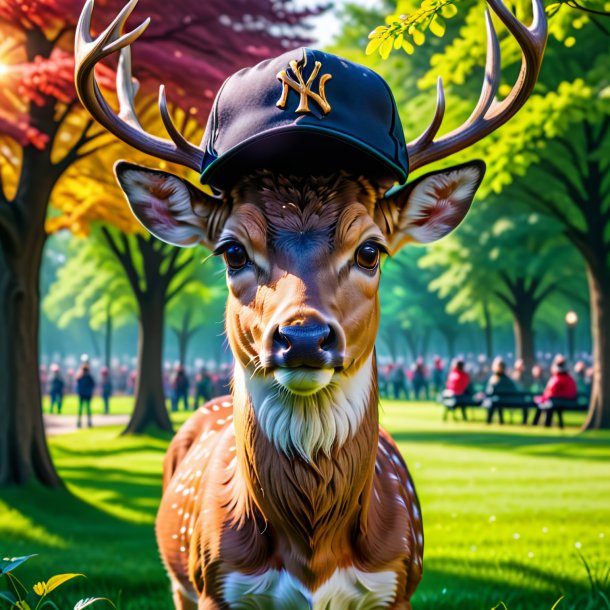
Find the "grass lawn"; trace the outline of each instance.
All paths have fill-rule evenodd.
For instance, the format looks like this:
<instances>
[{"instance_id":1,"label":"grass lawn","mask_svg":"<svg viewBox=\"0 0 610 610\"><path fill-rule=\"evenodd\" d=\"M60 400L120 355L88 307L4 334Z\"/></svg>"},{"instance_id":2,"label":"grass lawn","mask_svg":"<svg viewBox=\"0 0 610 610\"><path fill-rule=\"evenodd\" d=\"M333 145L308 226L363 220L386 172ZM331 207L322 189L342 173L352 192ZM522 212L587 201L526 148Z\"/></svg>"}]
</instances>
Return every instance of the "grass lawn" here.
<instances>
[{"instance_id":1,"label":"grass lawn","mask_svg":"<svg viewBox=\"0 0 610 610\"><path fill-rule=\"evenodd\" d=\"M481 422L442 422L440 406L384 401L382 420L398 442L416 480L424 515L426 542L424 579L414 599L414 610L488 610L503 600L510 610L549 610L560 596L566 595L556 610L610 610L610 606L592 585L580 555L587 561L594 581L602 581L602 590L610 596L608 577L610 562L610 433L578 434L575 426L565 431L527 428L516 425L488 426ZM66 610L82 597L100 594L114 599L121 610L168 610L172 608L168 584L159 560L153 536L153 523L160 492L161 462L168 439L159 437L118 437L119 428L97 428L50 439L54 459L70 491L54 492L38 488L0 490L0 557L39 553L15 573L30 584L62 572L84 572L89 578L72 581L51 595L62 610Z\"/></svg>"}]
</instances>

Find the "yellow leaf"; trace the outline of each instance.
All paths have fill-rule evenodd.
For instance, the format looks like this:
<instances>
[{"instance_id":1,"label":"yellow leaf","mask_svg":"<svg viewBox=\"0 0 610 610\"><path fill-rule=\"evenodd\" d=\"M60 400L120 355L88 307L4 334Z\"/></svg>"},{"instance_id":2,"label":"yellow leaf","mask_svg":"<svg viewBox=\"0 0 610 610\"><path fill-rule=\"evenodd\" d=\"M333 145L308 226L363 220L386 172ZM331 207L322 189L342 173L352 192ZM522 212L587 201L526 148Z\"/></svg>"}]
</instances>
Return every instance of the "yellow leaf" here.
<instances>
[{"instance_id":1,"label":"yellow leaf","mask_svg":"<svg viewBox=\"0 0 610 610\"><path fill-rule=\"evenodd\" d=\"M72 579L76 577L84 577L84 574L69 573L67 574L60 574L52 577L45 583L46 589L46 595L52 591L67 581Z\"/></svg>"},{"instance_id":2,"label":"yellow leaf","mask_svg":"<svg viewBox=\"0 0 610 610\"><path fill-rule=\"evenodd\" d=\"M33 590L36 595L41 596L46 595L47 590L46 585L46 583L38 582L33 586Z\"/></svg>"},{"instance_id":3,"label":"yellow leaf","mask_svg":"<svg viewBox=\"0 0 610 610\"><path fill-rule=\"evenodd\" d=\"M425 37L424 33L419 30L414 28L412 32L412 36L414 43L418 46L419 46L423 45L425 41Z\"/></svg>"},{"instance_id":4,"label":"yellow leaf","mask_svg":"<svg viewBox=\"0 0 610 610\"><path fill-rule=\"evenodd\" d=\"M376 28L369 33L368 38L371 39L376 38L384 32L384 31L388 29L384 26L377 26Z\"/></svg>"},{"instance_id":5,"label":"yellow leaf","mask_svg":"<svg viewBox=\"0 0 610 610\"><path fill-rule=\"evenodd\" d=\"M414 53L414 48L412 44L406 40L404 40L402 46L403 49L406 53L410 55Z\"/></svg>"},{"instance_id":6,"label":"yellow leaf","mask_svg":"<svg viewBox=\"0 0 610 610\"><path fill-rule=\"evenodd\" d=\"M22 600L21 601L17 601L14 606L19 610L31 610L30 606L26 601Z\"/></svg>"},{"instance_id":7,"label":"yellow leaf","mask_svg":"<svg viewBox=\"0 0 610 610\"><path fill-rule=\"evenodd\" d=\"M380 54L383 59L387 59L389 56L392 49L393 43L393 38L389 37L385 39L381 45L379 50Z\"/></svg>"},{"instance_id":8,"label":"yellow leaf","mask_svg":"<svg viewBox=\"0 0 610 610\"><path fill-rule=\"evenodd\" d=\"M399 49L403 46L402 45L404 38L404 36L401 32L394 40L394 49L398 50Z\"/></svg>"},{"instance_id":9,"label":"yellow leaf","mask_svg":"<svg viewBox=\"0 0 610 610\"><path fill-rule=\"evenodd\" d=\"M370 55L374 53L379 47L381 44L383 40L382 38L378 37L379 38L374 38L369 41L365 50L365 55Z\"/></svg>"},{"instance_id":10,"label":"yellow leaf","mask_svg":"<svg viewBox=\"0 0 610 610\"><path fill-rule=\"evenodd\" d=\"M440 37L444 37L446 27L444 22L442 18L436 13L430 23L429 29L435 36Z\"/></svg>"},{"instance_id":11,"label":"yellow leaf","mask_svg":"<svg viewBox=\"0 0 610 610\"><path fill-rule=\"evenodd\" d=\"M442 7L441 12L441 13L443 17L448 19L453 17L457 14L458 10L456 6L453 4L447 4Z\"/></svg>"}]
</instances>

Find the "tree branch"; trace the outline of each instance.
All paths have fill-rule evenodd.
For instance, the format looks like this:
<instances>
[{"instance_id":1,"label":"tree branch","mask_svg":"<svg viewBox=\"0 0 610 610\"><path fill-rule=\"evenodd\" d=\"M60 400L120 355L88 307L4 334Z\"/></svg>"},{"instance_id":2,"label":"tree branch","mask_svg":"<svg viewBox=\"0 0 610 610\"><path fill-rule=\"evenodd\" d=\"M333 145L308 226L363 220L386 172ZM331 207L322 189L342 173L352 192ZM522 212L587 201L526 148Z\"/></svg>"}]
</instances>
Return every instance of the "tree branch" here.
<instances>
[{"instance_id":1,"label":"tree branch","mask_svg":"<svg viewBox=\"0 0 610 610\"><path fill-rule=\"evenodd\" d=\"M6 250L13 250L19 242L19 235L13 212L12 205L4 198L4 194L2 192L2 198L0 201L0 241Z\"/></svg>"},{"instance_id":2,"label":"tree branch","mask_svg":"<svg viewBox=\"0 0 610 610\"><path fill-rule=\"evenodd\" d=\"M173 298L182 290L189 284L194 280L190 275L178 283L178 285L172 290L166 294L165 300L165 304L168 305Z\"/></svg>"},{"instance_id":3,"label":"tree branch","mask_svg":"<svg viewBox=\"0 0 610 610\"><path fill-rule=\"evenodd\" d=\"M534 301L536 308L552 293L558 288L560 283L558 281L551 283L543 290L536 296L534 297Z\"/></svg>"},{"instance_id":4,"label":"tree branch","mask_svg":"<svg viewBox=\"0 0 610 610\"><path fill-rule=\"evenodd\" d=\"M497 290L492 290L493 294L495 294L497 298L498 298L514 313L516 310L516 305L504 294L501 291Z\"/></svg>"},{"instance_id":5,"label":"tree branch","mask_svg":"<svg viewBox=\"0 0 610 610\"><path fill-rule=\"evenodd\" d=\"M143 297L143 293L140 287L140 279L133 261L133 257L127 236L121 232L121 238L124 248L123 252L119 247L116 241L110 232L107 227L102 227L101 231L109 247L123 268L134 293L138 301Z\"/></svg>"},{"instance_id":6,"label":"tree branch","mask_svg":"<svg viewBox=\"0 0 610 610\"><path fill-rule=\"evenodd\" d=\"M165 275L169 281L175 277L189 265L191 264L195 257L194 253L181 263L177 265L176 264L177 259L179 254L181 253L181 249L176 247L172 253L171 256L169 265Z\"/></svg>"}]
</instances>

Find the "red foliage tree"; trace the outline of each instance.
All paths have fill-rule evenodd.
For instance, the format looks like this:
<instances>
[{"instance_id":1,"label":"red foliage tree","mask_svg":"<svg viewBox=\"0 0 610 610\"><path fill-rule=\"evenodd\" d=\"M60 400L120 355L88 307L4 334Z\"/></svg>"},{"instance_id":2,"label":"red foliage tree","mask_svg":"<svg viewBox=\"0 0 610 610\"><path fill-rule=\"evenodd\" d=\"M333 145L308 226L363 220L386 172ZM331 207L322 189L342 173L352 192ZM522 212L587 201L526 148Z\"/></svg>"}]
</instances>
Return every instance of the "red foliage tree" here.
<instances>
[{"instance_id":1,"label":"red foliage tree","mask_svg":"<svg viewBox=\"0 0 610 610\"><path fill-rule=\"evenodd\" d=\"M34 477L48 486L61 484L48 453L43 426L38 368L39 272L46 237L45 222L52 193L69 168L113 140L88 120L77 102L73 84L73 34L82 5L82 0L0 0L0 203L0 422L0 485L21 484ZM303 20L313 11L291 12L287 0L241 0L237 2L184 0L174 7L163 0L144 0L134 13L133 22L152 16L152 24L135 49L134 71L141 84L140 97L144 102L156 93L159 83L166 83L169 102L204 123L215 94L224 79L236 70L307 42L304 37ZM97 0L93 28L104 28L123 6L120 0ZM110 86L113 71L111 65L103 70L99 77Z\"/></svg>"}]
</instances>

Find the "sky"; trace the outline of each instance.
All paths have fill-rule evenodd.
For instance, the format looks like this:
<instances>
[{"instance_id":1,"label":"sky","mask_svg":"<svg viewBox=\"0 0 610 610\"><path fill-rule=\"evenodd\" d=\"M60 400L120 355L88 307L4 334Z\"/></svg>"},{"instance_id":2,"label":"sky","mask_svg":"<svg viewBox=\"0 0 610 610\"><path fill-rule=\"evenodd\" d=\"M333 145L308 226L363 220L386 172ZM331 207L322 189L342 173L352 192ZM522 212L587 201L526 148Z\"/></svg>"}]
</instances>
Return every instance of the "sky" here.
<instances>
[{"instance_id":1,"label":"sky","mask_svg":"<svg viewBox=\"0 0 610 610\"><path fill-rule=\"evenodd\" d=\"M340 27L340 23L336 16L339 8L348 3L369 7L381 6L379 0L332 0L333 8L330 9L320 17L313 19L314 27L313 34L317 39L317 47L323 47L331 42L333 38L338 32ZM294 4L310 6L321 3L316 0L299 0ZM380 16L383 12L380 7Z\"/></svg>"}]
</instances>

